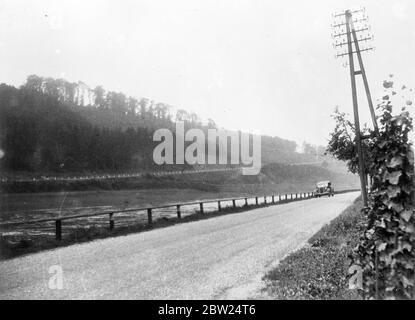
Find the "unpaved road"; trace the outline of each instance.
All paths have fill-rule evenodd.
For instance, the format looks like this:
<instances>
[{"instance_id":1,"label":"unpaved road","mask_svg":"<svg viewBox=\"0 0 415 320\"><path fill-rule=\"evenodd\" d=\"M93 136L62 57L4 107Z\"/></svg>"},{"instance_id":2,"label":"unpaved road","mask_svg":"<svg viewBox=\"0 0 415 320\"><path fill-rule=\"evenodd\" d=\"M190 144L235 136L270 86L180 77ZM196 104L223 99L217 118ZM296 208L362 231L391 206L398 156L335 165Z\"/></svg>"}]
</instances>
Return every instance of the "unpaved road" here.
<instances>
[{"instance_id":1,"label":"unpaved road","mask_svg":"<svg viewBox=\"0 0 415 320\"><path fill-rule=\"evenodd\" d=\"M258 293L261 286L261 278L265 272L287 254L300 246L326 223L342 212L359 194L355 192L340 195L330 198L313 199L256 209L251 211L183 224L132 235L106 239L35 254L0 262L0 299L174 299L232 299L259 298ZM56 289L57 280L56 266L62 267L63 289Z\"/></svg>"}]
</instances>

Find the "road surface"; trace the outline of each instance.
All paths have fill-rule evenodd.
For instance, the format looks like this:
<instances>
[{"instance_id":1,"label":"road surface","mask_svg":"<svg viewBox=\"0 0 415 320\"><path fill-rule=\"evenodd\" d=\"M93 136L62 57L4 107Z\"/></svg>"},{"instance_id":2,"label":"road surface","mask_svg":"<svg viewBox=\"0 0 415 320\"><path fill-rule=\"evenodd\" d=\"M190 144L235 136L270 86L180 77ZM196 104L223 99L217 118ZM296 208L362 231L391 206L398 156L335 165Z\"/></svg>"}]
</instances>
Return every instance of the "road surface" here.
<instances>
[{"instance_id":1,"label":"road surface","mask_svg":"<svg viewBox=\"0 0 415 320\"><path fill-rule=\"evenodd\" d=\"M105 239L34 254L0 262L0 299L202 299L240 299L260 297L261 277L282 258L305 243L319 229L338 215L358 197L357 192L338 195L334 197L313 199L256 209L250 211L182 224L131 235Z\"/></svg>"}]
</instances>

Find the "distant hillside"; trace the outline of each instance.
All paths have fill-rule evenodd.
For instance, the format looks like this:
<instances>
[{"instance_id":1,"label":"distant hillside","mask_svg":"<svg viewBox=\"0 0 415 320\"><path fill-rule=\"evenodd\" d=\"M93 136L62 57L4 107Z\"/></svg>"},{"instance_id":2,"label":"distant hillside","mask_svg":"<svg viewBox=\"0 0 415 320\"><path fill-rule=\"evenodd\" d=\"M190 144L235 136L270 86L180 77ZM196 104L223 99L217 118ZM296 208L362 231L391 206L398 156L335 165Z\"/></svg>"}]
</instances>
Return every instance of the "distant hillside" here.
<instances>
[{"instance_id":1,"label":"distant hillside","mask_svg":"<svg viewBox=\"0 0 415 320\"><path fill-rule=\"evenodd\" d=\"M101 87L91 89L82 82L72 83L62 79L44 78L32 75L22 87L17 88L3 84L0 85L0 146L5 153L0 163L3 172L38 173L48 174L63 173L71 173L112 172L163 169L155 166L152 157L153 148L159 143L153 142L152 137L155 130L161 128L175 129L175 121L184 121L185 129L199 128L206 132L210 128L217 128L215 123L211 118L207 123L203 123L196 114L179 109L174 114L170 105L155 102L145 98L128 97L120 92L106 91ZM262 136L262 164L279 163L304 163L316 161L313 153L298 153L296 142L274 137ZM230 159L230 147L227 155Z\"/></svg>"},{"instance_id":2,"label":"distant hillside","mask_svg":"<svg viewBox=\"0 0 415 320\"><path fill-rule=\"evenodd\" d=\"M109 171L126 170L134 165L144 167L150 162L153 146L152 133L144 128L131 128L127 130L101 128L94 126L80 114L74 111L67 105L46 94L41 93L25 87L18 89L2 84L0 88L0 145L5 154L1 161L2 171L10 172L42 172L46 174L52 172L74 172Z\"/></svg>"}]
</instances>

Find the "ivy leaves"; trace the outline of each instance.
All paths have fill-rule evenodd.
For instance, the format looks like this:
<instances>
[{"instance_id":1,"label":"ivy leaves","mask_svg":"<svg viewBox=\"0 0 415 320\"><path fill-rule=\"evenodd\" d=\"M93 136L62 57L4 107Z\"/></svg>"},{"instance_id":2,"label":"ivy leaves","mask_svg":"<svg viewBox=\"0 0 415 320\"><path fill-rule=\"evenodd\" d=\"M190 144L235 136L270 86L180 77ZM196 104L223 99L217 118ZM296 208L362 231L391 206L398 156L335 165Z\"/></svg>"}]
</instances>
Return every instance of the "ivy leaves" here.
<instances>
[{"instance_id":1,"label":"ivy leaves","mask_svg":"<svg viewBox=\"0 0 415 320\"><path fill-rule=\"evenodd\" d=\"M402 157L400 156L395 156L389 161L388 162L386 166L389 168L393 168L400 167L402 164Z\"/></svg>"},{"instance_id":2,"label":"ivy leaves","mask_svg":"<svg viewBox=\"0 0 415 320\"><path fill-rule=\"evenodd\" d=\"M387 173L386 178L389 182L389 183L393 185L397 185L399 183L399 179L402 174L400 171L394 171L389 173Z\"/></svg>"},{"instance_id":3,"label":"ivy leaves","mask_svg":"<svg viewBox=\"0 0 415 320\"><path fill-rule=\"evenodd\" d=\"M414 156L409 134L414 128L409 112L404 109L412 104L406 103L399 114L394 114L391 98L395 95L392 81L384 81L383 86L388 92L384 95L383 100L377 109L380 113L378 119L380 124L379 135L375 135L370 131L365 140L363 146L365 153L366 169L373 182L370 197L369 206L362 210L367 218L367 224L359 245L355 248L354 262L361 266L363 271L363 289L367 298L384 299L415 299L415 243L414 178ZM357 169L357 158L354 139L345 139L348 126L344 114L338 114L335 118L337 122L328 150L339 159L347 161L350 169Z\"/></svg>"},{"instance_id":4,"label":"ivy leaves","mask_svg":"<svg viewBox=\"0 0 415 320\"><path fill-rule=\"evenodd\" d=\"M400 213L400 217L406 221L407 222L409 222L411 218L412 216L413 218L414 212L415 211L407 209L401 212Z\"/></svg>"}]
</instances>

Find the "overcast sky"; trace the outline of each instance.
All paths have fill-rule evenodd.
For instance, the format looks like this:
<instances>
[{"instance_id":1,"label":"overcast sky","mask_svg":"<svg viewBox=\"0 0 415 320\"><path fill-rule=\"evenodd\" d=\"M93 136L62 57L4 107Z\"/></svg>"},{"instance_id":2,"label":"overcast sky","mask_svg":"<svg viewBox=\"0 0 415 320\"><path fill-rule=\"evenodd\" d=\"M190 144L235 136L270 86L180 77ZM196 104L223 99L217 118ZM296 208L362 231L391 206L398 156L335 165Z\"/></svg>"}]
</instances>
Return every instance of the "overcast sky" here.
<instances>
[{"instance_id":1,"label":"overcast sky","mask_svg":"<svg viewBox=\"0 0 415 320\"><path fill-rule=\"evenodd\" d=\"M269 0L139 0L131 1L101 0L39 1L0 0L0 81L17 86L22 84L29 74L54 77L63 77L70 81L82 81L90 86L103 85L106 89L121 91L137 97L145 97L196 112L204 119L212 118L221 126L231 129L252 130L301 142L305 140L317 144L324 144L333 125L330 115L337 104L344 111L352 112L349 71L342 66L342 61L334 59L335 51L332 46L331 31L332 13L352 7L366 7L374 39L375 52L363 55L374 98L382 95L381 83L391 72L402 83L415 88L415 20L409 16L415 12L414 0L323 1L297 0L283 1ZM367 104L361 99L362 119L368 121Z\"/></svg>"}]
</instances>

